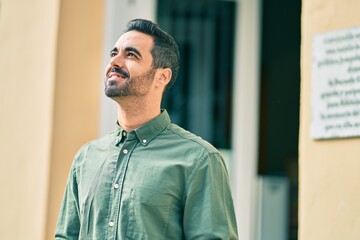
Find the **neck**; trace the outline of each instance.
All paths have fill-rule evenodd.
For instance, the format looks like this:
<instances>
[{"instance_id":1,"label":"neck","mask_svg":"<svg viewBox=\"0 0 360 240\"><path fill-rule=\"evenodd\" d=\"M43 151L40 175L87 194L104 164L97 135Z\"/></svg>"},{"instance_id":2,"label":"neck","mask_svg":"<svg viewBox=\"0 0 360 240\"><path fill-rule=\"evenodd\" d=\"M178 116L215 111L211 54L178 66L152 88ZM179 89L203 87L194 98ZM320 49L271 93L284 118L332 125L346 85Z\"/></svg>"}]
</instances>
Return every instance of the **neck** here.
<instances>
[{"instance_id":1,"label":"neck","mask_svg":"<svg viewBox=\"0 0 360 240\"><path fill-rule=\"evenodd\" d=\"M142 101L136 98L127 97L118 101L118 121L120 125L124 130L129 131L136 129L140 127L160 114L160 102L149 101L145 100Z\"/></svg>"}]
</instances>

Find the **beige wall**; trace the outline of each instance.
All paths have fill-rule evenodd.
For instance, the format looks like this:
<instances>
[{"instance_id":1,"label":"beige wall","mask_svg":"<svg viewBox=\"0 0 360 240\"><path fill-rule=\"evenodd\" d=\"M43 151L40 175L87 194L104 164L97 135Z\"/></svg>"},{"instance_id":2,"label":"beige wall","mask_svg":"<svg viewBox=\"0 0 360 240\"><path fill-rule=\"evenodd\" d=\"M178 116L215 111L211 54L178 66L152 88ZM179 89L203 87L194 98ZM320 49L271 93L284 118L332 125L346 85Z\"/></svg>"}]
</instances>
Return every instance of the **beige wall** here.
<instances>
[{"instance_id":1,"label":"beige wall","mask_svg":"<svg viewBox=\"0 0 360 240\"><path fill-rule=\"evenodd\" d=\"M102 1L74 0L61 0L59 18L58 40L56 61L56 65L54 107L53 136L51 148L51 162L48 197L49 202L47 216L47 240L53 236L59 208L61 202L65 184L73 157L80 146L86 142L97 137L99 123L100 79L103 72L102 68L103 36L103 13L104 5Z\"/></svg>"},{"instance_id":2,"label":"beige wall","mask_svg":"<svg viewBox=\"0 0 360 240\"><path fill-rule=\"evenodd\" d=\"M356 26L360 26L360 16L358 11L360 7L360 0L302 0L302 12L301 81L301 105L299 151L299 181L300 185L299 200L300 205L299 214L299 240L317 240L321 239L332 240L344 239L349 240L356 240L360 239L360 138L315 141L310 138L311 108L311 86L312 40L313 35L320 32L324 32Z\"/></svg>"},{"instance_id":3,"label":"beige wall","mask_svg":"<svg viewBox=\"0 0 360 240\"><path fill-rule=\"evenodd\" d=\"M1 165L0 172L0 239L52 239L59 206L64 189L65 182L73 156L80 145L97 136L98 124L100 75L102 71L103 1L39 0L1 0L0 7L0 161Z\"/></svg>"},{"instance_id":4,"label":"beige wall","mask_svg":"<svg viewBox=\"0 0 360 240\"><path fill-rule=\"evenodd\" d=\"M52 124L53 90L54 82L58 9L58 1L24 0L6 0L1 2L0 15L0 147L0 187L1 191L0 200L0 239L42 239L44 235L44 228L46 221L46 215L48 176Z\"/></svg>"}]
</instances>

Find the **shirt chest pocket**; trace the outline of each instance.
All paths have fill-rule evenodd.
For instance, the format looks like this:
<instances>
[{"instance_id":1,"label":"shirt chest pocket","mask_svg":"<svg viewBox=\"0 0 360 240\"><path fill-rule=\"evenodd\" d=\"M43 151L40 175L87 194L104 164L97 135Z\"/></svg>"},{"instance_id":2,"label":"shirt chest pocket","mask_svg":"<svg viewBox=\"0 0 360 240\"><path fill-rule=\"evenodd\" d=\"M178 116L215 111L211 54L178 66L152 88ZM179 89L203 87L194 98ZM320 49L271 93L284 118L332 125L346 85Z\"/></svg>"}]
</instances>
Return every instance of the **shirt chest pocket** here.
<instances>
[{"instance_id":1,"label":"shirt chest pocket","mask_svg":"<svg viewBox=\"0 0 360 240\"><path fill-rule=\"evenodd\" d=\"M143 188L132 188L130 192L127 211L128 213L128 225L126 234L128 239L164 239L167 233L168 225L170 220L170 216L176 214L176 202L173 196L161 193L151 189Z\"/></svg>"}]
</instances>

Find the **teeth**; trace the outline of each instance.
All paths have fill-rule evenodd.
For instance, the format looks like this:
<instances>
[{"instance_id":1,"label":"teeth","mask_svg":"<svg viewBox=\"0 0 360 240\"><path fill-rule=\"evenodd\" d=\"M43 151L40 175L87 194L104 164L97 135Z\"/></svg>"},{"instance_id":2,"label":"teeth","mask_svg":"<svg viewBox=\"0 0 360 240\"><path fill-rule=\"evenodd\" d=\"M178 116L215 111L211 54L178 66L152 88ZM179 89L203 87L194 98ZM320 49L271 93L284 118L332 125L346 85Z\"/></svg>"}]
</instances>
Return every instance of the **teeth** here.
<instances>
[{"instance_id":1,"label":"teeth","mask_svg":"<svg viewBox=\"0 0 360 240\"><path fill-rule=\"evenodd\" d=\"M108 78L110 78L114 76L121 78L125 78L126 77L118 73L113 72L109 74L108 73Z\"/></svg>"}]
</instances>

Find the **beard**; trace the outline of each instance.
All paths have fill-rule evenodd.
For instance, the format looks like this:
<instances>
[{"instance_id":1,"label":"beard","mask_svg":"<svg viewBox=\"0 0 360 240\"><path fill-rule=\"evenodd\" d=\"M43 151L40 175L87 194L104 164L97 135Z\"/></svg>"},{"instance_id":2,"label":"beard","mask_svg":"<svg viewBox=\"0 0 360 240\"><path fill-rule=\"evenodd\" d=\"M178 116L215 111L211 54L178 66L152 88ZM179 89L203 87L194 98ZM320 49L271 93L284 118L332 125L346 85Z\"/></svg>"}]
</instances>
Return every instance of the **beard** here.
<instances>
[{"instance_id":1,"label":"beard","mask_svg":"<svg viewBox=\"0 0 360 240\"><path fill-rule=\"evenodd\" d=\"M141 75L134 77L129 77L124 79L123 82L119 82L119 80L111 80L108 78L106 78L105 83L105 96L112 98L120 97L137 96L142 96L146 95L149 91L154 80L155 73L156 69L151 68L150 70Z\"/></svg>"}]
</instances>

